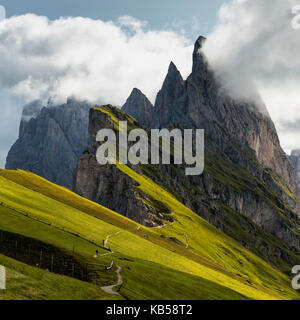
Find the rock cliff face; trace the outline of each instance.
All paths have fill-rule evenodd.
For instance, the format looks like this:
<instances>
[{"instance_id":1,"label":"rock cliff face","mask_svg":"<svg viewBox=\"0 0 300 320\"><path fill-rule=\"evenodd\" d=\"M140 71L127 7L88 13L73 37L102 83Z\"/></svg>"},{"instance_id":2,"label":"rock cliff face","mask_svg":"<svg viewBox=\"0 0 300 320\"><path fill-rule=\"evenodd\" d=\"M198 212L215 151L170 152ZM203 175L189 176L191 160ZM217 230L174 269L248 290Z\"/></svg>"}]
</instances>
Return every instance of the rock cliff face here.
<instances>
[{"instance_id":1,"label":"rock cliff face","mask_svg":"<svg viewBox=\"0 0 300 320\"><path fill-rule=\"evenodd\" d=\"M235 101L220 90L219 86L200 51L204 38L200 37L196 42L193 57L193 69L191 75L184 82L175 66L171 64L166 78L156 100L153 116L147 126L154 128L171 127L205 129L205 167L204 174L200 176L188 177L184 175L184 168L179 166L147 165L131 166L136 172L145 174L155 182L169 191L178 199L212 224L226 233L263 258L277 265L282 265L284 261L290 264L296 262L295 253L300 254L299 220L297 215L296 186L291 163L281 148L274 125L262 103L257 104ZM95 159L96 147L95 143L87 149L79 161L74 186L76 192L102 204L146 225L156 225L158 220L163 223L164 216L160 217L160 210L149 214L149 208L143 206L140 195L137 195L135 186L124 174L111 166L100 168ZM109 108L110 112L103 113L99 110L93 110L90 115L90 132L93 138L98 129L107 127L108 123L112 126L109 113L113 113L115 118L122 120L126 119L126 115L114 108ZM146 123L139 113L135 113L128 105L127 111L139 121ZM135 208L129 207L129 203L135 203ZM105 194L108 190L112 190L109 197ZM120 186L112 181L122 181ZM129 104L133 106L134 96Z\"/></svg>"},{"instance_id":2,"label":"rock cliff face","mask_svg":"<svg viewBox=\"0 0 300 320\"><path fill-rule=\"evenodd\" d=\"M130 115L136 119L139 119L139 123L143 125L147 126L151 123L153 116L154 108L153 106L146 96L138 89L134 88L130 96L125 103L122 108L122 111Z\"/></svg>"},{"instance_id":3,"label":"rock cliff face","mask_svg":"<svg viewBox=\"0 0 300 320\"><path fill-rule=\"evenodd\" d=\"M6 169L22 169L30 171L43 177L54 183L70 188L72 187L72 176L77 164L78 158L89 142L88 127L88 119L89 105L85 103L80 103L73 100L69 99L67 104L54 107L43 107L39 102L35 102L24 107L23 115L19 131L19 137L8 153L6 164Z\"/></svg>"},{"instance_id":4,"label":"rock cliff face","mask_svg":"<svg viewBox=\"0 0 300 320\"><path fill-rule=\"evenodd\" d=\"M92 139L92 144L85 150L83 155L79 159L74 180L74 185L73 190L78 194L88 199L101 204L143 225L151 227L162 224L161 219L168 219L164 212L156 210L152 207L147 205L139 199L148 196L140 193L136 188L138 184L125 174L118 170L115 166L109 165L99 165L95 157L96 151L99 145L96 141L97 131L104 128L109 129L114 129L114 123L107 114L100 111L96 108L90 109L89 124L89 132ZM117 119L130 121L125 114L121 113L117 108L111 109L116 113Z\"/></svg>"},{"instance_id":5,"label":"rock cliff face","mask_svg":"<svg viewBox=\"0 0 300 320\"><path fill-rule=\"evenodd\" d=\"M294 174L296 182L299 188L300 188L300 150L293 150L289 158L294 168Z\"/></svg>"},{"instance_id":6,"label":"rock cliff face","mask_svg":"<svg viewBox=\"0 0 300 320\"><path fill-rule=\"evenodd\" d=\"M201 52L201 48L206 38L199 37L195 44L193 55L193 67L191 75L184 82L176 66L172 62L162 88L157 95L153 117L148 126L152 128L159 128L176 126L205 129L206 136L233 160L246 169L251 170L250 163L242 159L237 162L239 156L229 147L233 144L238 144L242 148L250 148L256 158L261 165L274 171L281 177L285 184L292 192L296 192L296 185L293 174L293 169L286 155L281 148L275 127L267 112L266 108L262 102L251 103L236 101L221 91L212 71L210 70L205 58ZM133 110L126 109L128 114L133 115ZM140 122L138 114L135 118Z\"/></svg>"}]
</instances>

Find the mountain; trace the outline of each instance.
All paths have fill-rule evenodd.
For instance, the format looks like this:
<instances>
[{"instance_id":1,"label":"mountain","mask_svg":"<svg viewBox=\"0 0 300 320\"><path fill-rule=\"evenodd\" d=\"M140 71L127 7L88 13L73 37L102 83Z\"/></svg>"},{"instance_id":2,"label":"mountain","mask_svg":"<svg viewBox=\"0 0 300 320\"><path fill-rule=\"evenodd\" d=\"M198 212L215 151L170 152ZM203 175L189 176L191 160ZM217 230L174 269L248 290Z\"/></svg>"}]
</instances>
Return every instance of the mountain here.
<instances>
[{"instance_id":1,"label":"mountain","mask_svg":"<svg viewBox=\"0 0 300 320\"><path fill-rule=\"evenodd\" d=\"M292 267L300 264L300 222L298 214L297 188L291 163L281 148L274 125L262 101L244 102L233 99L223 91L201 52L204 37L195 42L192 74L184 81L175 65L171 63L167 75L153 107L141 92L135 88L122 111L114 106L94 106L88 111L89 105L70 100L66 105L44 108L37 102L25 108L20 128L20 137L10 152L7 166L15 162L14 168L23 165L56 182L64 177L72 178L71 161L76 167L73 180L73 192L27 171L0 170L0 233L13 247L0 245L0 264L26 282L21 286L9 277L8 297L62 298L93 298L110 299L93 282L102 287L112 286L121 275L122 285L115 286L119 293L112 296L119 299L299 299L299 293L291 288L290 276ZM144 128L149 133L151 128L205 129L205 170L201 176L185 176L185 165L161 165L131 164L101 165L97 162L96 153L100 144L95 137L100 129L111 129L118 134L120 121L127 120L129 129ZM113 262L112 270L88 272L86 263L108 266ZM37 254L23 254L30 247ZM64 287L54 294L56 285ZM45 259L40 263L42 248ZM59 262L51 266L51 259ZM16 239L21 251L17 252ZM66 261L72 263L65 269ZM175 154L170 150L171 158Z\"/></svg>"},{"instance_id":2,"label":"mountain","mask_svg":"<svg viewBox=\"0 0 300 320\"><path fill-rule=\"evenodd\" d=\"M122 107L122 111L129 114L133 117L137 119L139 119L140 124L148 126L151 121L153 116L154 111L154 107L148 99L139 89L135 88L134 88L126 102Z\"/></svg>"},{"instance_id":3,"label":"mountain","mask_svg":"<svg viewBox=\"0 0 300 320\"><path fill-rule=\"evenodd\" d=\"M78 158L90 141L87 130L88 126L88 114L90 106L86 103L78 102L69 98L65 105L43 107L41 103L36 101L24 107L23 114L20 126L18 139L9 151L6 162L5 169L22 169L30 171L39 175L53 182L68 188L72 188L72 182L73 172L76 167Z\"/></svg>"},{"instance_id":4,"label":"mountain","mask_svg":"<svg viewBox=\"0 0 300 320\"><path fill-rule=\"evenodd\" d=\"M191 74L184 83L181 76L174 63L170 64L169 70L163 85L157 96L153 117L148 126L152 128L167 127L178 125L190 128L205 129L207 137L223 151L232 160L251 172L255 174L256 168L250 168L251 164L245 159L237 159L241 155L237 155L234 149L229 146L236 143L249 152L258 160L261 165L274 171L282 178L285 184L292 192L296 192L296 185L293 175L293 169L288 158L281 147L275 127L262 101L256 103L239 101L233 99L221 90L201 51L203 43L206 39L200 36L196 41L193 56L193 68ZM142 123L140 116L127 108L126 112Z\"/></svg>"},{"instance_id":5,"label":"mountain","mask_svg":"<svg viewBox=\"0 0 300 320\"><path fill-rule=\"evenodd\" d=\"M287 273L291 266L297 262L300 251L300 239L296 182L293 175L293 169L288 158L281 148L275 127L262 102L251 103L234 100L221 90L201 51L204 38L200 37L195 44L192 73L183 84L177 69L171 64L162 88L158 95L152 123L156 127L205 129L205 168L202 176L185 176L183 167L171 165L130 165L129 168L138 174L143 174L155 183L172 194L179 201L210 223L240 243L245 247ZM95 141L97 130L104 128L114 128L117 132L119 120L128 120L132 127L139 127L138 116L135 123L124 112L110 106L94 108L90 111L90 122L89 129L93 142L85 151L79 160L75 176L73 190L82 196L108 207L146 226L162 226L169 222L169 210L160 197L154 198L145 191L141 192L134 175L128 175L128 171L112 166L101 166L97 163L95 155L99 143ZM165 107L169 112L162 112Z\"/></svg>"}]
</instances>

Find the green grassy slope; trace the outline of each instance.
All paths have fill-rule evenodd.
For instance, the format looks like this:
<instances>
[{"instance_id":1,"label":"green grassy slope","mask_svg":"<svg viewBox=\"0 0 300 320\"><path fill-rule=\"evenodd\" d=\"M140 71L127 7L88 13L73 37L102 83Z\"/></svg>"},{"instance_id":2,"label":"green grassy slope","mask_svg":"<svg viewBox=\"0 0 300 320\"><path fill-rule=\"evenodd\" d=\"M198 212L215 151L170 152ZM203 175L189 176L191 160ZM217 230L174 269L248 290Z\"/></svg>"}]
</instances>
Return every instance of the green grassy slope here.
<instances>
[{"instance_id":1,"label":"green grassy slope","mask_svg":"<svg viewBox=\"0 0 300 320\"><path fill-rule=\"evenodd\" d=\"M209 281L184 273L179 273L172 269L140 259L133 259L120 253L115 253L112 258L123 267L124 283L121 290L122 295L131 299L143 299L147 298L156 299L174 299L179 297L182 299L195 299L212 298L216 297L226 299L242 299L247 298L242 295ZM64 249L68 252L71 252L73 244L75 244L77 257L84 259L84 261L103 263L109 263L112 256L104 256L97 259L93 257L96 246L79 237L74 236L19 214L12 210L2 207L0 210L1 221L0 225L2 230L12 231L17 232L26 236L30 236ZM49 290L56 290L54 286L47 290L49 294L37 292L31 295L27 293L27 289L30 293L37 283L24 283L23 290L18 296L15 296L15 292L19 291L20 284L15 282L10 283L10 277L8 280L9 285L8 292L4 295L0 295L0 299L22 298L27 299L56 298L73 299L73 296L67 294L67 290L63 291L61 295ZM102 285L108 285L116 282L115 269L110 273L103 273L101 276ZM1 265L19 270L18 266L21 265L23 269L25 265L6 258L0 261ZM179 282L186 286L181 289L178 296L178 284ZM26 266L26 270L32 270L32 274L39 269ZM41 282L39 287L43 288L43 277L37 277ZM63 277L53 275L53 279L56 281ZM84 299L90 298L82 293L81 298ZM85 283L73 280L85 287ZM103 294L103 298L109 299L111 297ZM100 249L100 254L107 253ZM204 289L197 290L199 287Z\"/></svg>"},{"instance_id":2,"label":"green grassy slope","mask_svg":"<svg viewBox=\"0 0 300 320\"><path fill-rule=\"evenodd\" d=\"M42 270L38 268L32 267L1 255L0 256L0 265L6 266L7 286L7 290L0 290L0 300L83 300L104 300L112 298L97 286L89 283L80 281L69 277L62 276Z\"/></svg>"},{"instance_id":3,"label":"green grassy slope","mask_svg":"<svg viewBox=\"0 0 300 320\"><path fill-rule=\"evenodd\" d=\"M180 299L222 298L232 299L242 297L257 299L299 299L298 293L291 289L288 277L279 272L210 225L146 177L139 175L125 166L118 167L138 182L142 190L158 200L168 203L177 222L159 229L147 229L101 206L82 198L66 189L57 186L33 174L22 171L0 170L0 202L4 203L0 208L0 229L10 231L41 240L69 251L76 241L76 254L87 261L109 262L112 257L123 268L124 284L120 291L128 298L165 298ZM108 235L113 235L108 242L115 254L93 258L94 251ZM184 236L189 240L188 248L165 238L175 237L184 242ZM179 281L184 283L179 293L177 289ZM114 283L115 274L111 272L111 283ZM161 286L166 290L160 290Z\"/></svg>"}]
</instances>

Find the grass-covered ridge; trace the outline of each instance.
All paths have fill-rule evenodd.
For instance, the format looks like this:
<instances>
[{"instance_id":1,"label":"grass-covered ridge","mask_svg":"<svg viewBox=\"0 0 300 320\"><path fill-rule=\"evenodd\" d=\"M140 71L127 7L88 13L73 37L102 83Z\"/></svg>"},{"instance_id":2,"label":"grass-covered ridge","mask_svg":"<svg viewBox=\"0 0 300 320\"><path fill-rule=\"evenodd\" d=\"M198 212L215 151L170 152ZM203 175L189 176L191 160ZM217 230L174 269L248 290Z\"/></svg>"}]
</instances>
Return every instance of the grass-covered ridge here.
<instances>
[{"instance_id":1,"label":"grass-covered ridge","mask_svg":"<svg viewBox=\"0 0 300 320\"><path fill-rule=\"evenodd\" d=\"M121 290L129 297L142 298L143 292L147 292L147 298L157 298L153 291L156 286L168 285L170 293L164 292L165 298L174 297L171 292L180 277L186 277L192 284L195 279L209 282L219 292L222 286L225 298L234 298L234 292L239 295L254 299L298 298L298 294L290 289L288 278L214 228L146 177L140 176L126 166L118 167L138 182L141 189L159 201L167 203L177 221L159 229L147 229L101 206L82 198L66 189L57 186L37 176L25 171L0 170L0 201L14 210L0 205L0 229L17 233L47 242L70 251L74 241L76 245L76 253L84 259L110 262L111 256L101 256L97 259L93 258L94 251L109 234L116 234L109 239L109 245L115 253L114 258L124 271L124 286ZM185 236L189 244L188 248L167 239L174 237L185 243ZM186 288L178 298L191 297L189 292L193 288ZM206 296L200 286L198 295L195 295L195 299ZM163 274L177 273L179 278L169 277L163 278ZM135 281L139 274L142 284ZM126 257L133 262L118 258ZM141 276L148 270L147 277ZM110 280L115 281L113 272ZM211 292L208 298L215 295ZM160 270L167 270L160 274Z\"/></svg>"}]
</instances>

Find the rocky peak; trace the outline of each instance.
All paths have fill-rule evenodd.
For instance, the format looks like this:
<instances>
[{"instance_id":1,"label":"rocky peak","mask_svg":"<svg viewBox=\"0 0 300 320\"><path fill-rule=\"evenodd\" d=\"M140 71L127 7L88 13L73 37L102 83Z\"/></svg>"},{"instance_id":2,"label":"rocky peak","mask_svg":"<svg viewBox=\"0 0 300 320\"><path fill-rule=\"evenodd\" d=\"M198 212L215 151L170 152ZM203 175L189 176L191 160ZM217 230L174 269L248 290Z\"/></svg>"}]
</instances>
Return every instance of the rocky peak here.
<instances>
[{"instance_id":1,"label":"rocky peak","mask_svg":"<svg viewBox=\"0 0 300 320\"><path fill-rule=\"evenodd\" d=\"M287 157L281 148L277 133L274 125L266 110L262 111L260 104L233 99L227 93L220 89L220 85L216 80L214 72L209 66L206 58L201 50L206 38L200 36L195 43L193 55L193 65L192 72L185 82L173 62L170 64L168 72L162 87L157 96L155 104L153 119L149 125L153 128L173 127L179 125L189 128L204 129L207 138L220 149L224 151L229 158L237 164L248 170L251 163L246 159L242 159L238 151L227 147L232 144L241 145L244 149L248 148L262 167L273 169L281 177L284 183L293 193L297 190L292 167ZM129 105L121 110L133 115L133 110L128 110ZM143 119L143 115L139 114L136 120Z\"/></svg>"},{"instance_id":2,"label":"rocky peak","mask_svg":"<svg viewBox=\"0 0 300 320\"><path fill-rule=\"evenodd\" d=\"M206 59L202 52L201 51L203 45L206 40L206 38L202 36L200 36L196 41L194 46L193 57L193 68L192 70L193 74L202 74L207 72L207 64Z\"/></svg>"},{"instance_id":3,"label":"rocky peak","mask_svg":"<svg viewBox=\"0 0 300 320\"><path fill-rule=\"evenodd\" d=\"M73 172L76 167L77 160L80 155L89 142L88 127L88 116L90 106L85 103L68 100L68 103L59 106L43 107L41 103L35 102L24 107L23 116L20 126L19 135L18 139L9 151L6 162L6 169L22 169L30 171L60 185L70 188L72 187Z\"/></svg>"},{"instance_id":4,"label":"rocky peak","mask_svg":"<svg viewBox=\"0 0 300 320\"><path fill-rule=\"evenodd\" d=\"M180 73L177 68L172 61L169 66L168 72L163 84L162 89L158 92L155 104L156 112L156 120L153 124L153 127L158 127L160 122L165 122L168 118L172 110L174 103L177 99L183 95L184 91L184 81Z\"/></svg>"},{"instance_id":5,"label":"rocky peak","mask_svg":"<svg viewBox=\"0 0 300 320\"><path fill-rule=\"evenodd\" d=\"M164 81L163 87L169 85L172 80L180 80L180 82L184 82L183 81L182 77L179 71L173 61L171 61L168 70L167 75Z\"/></svg>"},{"instance_id":6,"label":"rocky peak","mask_svg":"<svg viewBox=\"0 0 300 320\"><path fill-rule=\"evenodd\" d=\"M142 124L148 126L151 121L153 116L154 110L154 108L152 104L148 99L139 89L135 88L134 88L131 93L125 104L123 106L121 110L125 112L133 117Z\"/></svg>"},{"instance_id":7,"label":"rocky peak","mask_svg":"<svg viewBox=\"0 0 300 320\"><path fill-rule=\"evenodd\" d=\"M185 82L184 95L175 101L172 107L172 114L169 115L169 122L163 125L170 125L178 123L182 123L191 128L205 129L206 137L220 148L236 163L249 170L249 165L248 161L242 160L232 149L229 153L228 145L235 143L253 151L257 160L263 167L272 169L279 175L292 192L295 192L296 185L293 175L293 171L287 157L281 147L275 127L267 112L261 112L261 108L256 103L243 101L232 98L222 90L216 80L214 72L210 69L205 56L201 51L202 45L206 39L203 37L199 37L195 44L193 56L193 67L192 72Z\"/></svg>"}]
</instances>

